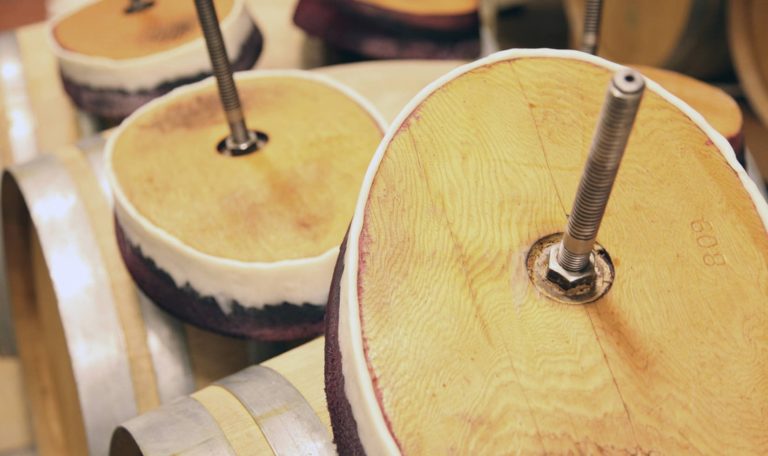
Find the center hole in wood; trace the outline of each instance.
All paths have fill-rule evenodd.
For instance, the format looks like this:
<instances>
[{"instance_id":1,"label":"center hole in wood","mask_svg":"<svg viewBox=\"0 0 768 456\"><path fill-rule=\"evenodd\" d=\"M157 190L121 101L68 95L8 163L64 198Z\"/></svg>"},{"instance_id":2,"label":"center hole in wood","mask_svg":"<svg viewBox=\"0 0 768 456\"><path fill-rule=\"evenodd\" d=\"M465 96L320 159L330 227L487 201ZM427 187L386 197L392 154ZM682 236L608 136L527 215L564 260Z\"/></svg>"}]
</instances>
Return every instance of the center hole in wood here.
<instances>
[{"instance_id":1,"label":"center hole in wood","mask_svg":"<svg viewBox=\"0 0 768 456\"><path fill-rule=\"evenodd\" d=\"M565 304L586 304L597 300L607 293L610 289L614 280L615 274L613 263L609 254L602 246L596 243L593 249L596 276L591 286L576 286L570 289L564 289L559 285L551 281L547 276L549 265L549 259L552 248L558 245L563 237L563 233L556 233L544 237L534 243L528 253L526 265L529 278L538 291L548 298Z\"/></svg>"},{"instance_id":2,"label":"center hole in wood","mask_svg":"<svg viewBox=\"0 0 768 456\"><path fill-rule=\"evenodd\" d=\"M251 131L255 138L251 143L244 147L242 147L232 141L231 136L227 136L218 143L217 148L219 154L235 157L248 155L261 149L266 145L269 140L269 138L267 134L260 131Z\"/></svg>"}]
</instances>

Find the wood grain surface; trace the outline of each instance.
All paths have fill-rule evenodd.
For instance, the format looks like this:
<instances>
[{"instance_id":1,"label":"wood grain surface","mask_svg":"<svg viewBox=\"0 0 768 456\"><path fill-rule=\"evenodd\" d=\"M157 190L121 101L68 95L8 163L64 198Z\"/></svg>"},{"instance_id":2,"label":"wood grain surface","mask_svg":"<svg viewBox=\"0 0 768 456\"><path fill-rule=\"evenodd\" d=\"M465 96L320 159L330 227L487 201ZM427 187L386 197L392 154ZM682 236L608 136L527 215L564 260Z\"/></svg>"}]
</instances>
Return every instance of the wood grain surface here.
<instances>
[{"instance_id":1,"label":"wood grain surface","mask_svg":"<svg viewBox=\"0 0 768 456\"><path fill-rule=\"evenodd\" d=\"M387 120L391 120L421 88L459 64L460 62L395 61L391 62L371 62L322 68L317 70L349 85L371 100ZM242 342L187 327L187 337L197 387L200 388L239 369L247 358L246 348ZM27 410L25 387L29 389L32 384L23 382L18 357L0 357L0 396L14 398L0 413L0 449L13 449L28 446L32 441L32 431ZM78 133L75 123L75 113L66 100L56 96L55 92L59 90L54 61L43 52L37 52L37 59L32 59L35 77L42 82L34 86L42 89L30 94L36 98L47 95L52 97L48 111L43 108L43 98L35 110L38 119L61 112L72 117L72 122L53 123L51 129L39 131L38 139L51 146L51 151L57 146L74 142ZM322 386L322 366L318 367L318 381L302 380L302 365L291 366L288 362L285 369L293 369L291 379L298 379L297 386L306 397L313 384ZM42 26L23 29L23 36L34 38L30 43L43 39ZM321 387L315 394L308 396L312 404L325 403L324 394ZM274 4L265 1L264 9L275 8ZM42 84L47 76L54 86ZM309 363L313 358L308 355L303 363ZM316 359L322 359L320 346ZM325 411L324 422L329 425L329 420ZM44 49L39 43L31 48ZM293 64L288 60L282 60L285 65ZM108 216L101 223L112 220ZM277 65L282 63L278 60L272 60ZM281 57L288 58L290 53Z\"/></svg>"},{"instance_id":2,"label":"wood grain surface","mask_svg":"<svg viewBox=\"0 0 768 456\"><path fill-rule=\"evenodd\" d=\"M113 150L112 163L117 180L128 201L151 223L197 251L217 257L252 262L269 262L320 256L340 243L354 209L355 196L369 162L383 135L380 125L365 107L338 89L322 82L294 76L240 78L238 86L247 124L268 136L266 144L256 153L231 158L216 151L217 144L228 135L215 85L211 82L144 111L121 129Z\"/></svg>"},{"instance_id":3,"label":"wood grain surface","mask_svg":"<svg viewBox=\"0 0 768 456\"><path fill-rule=\"evenodd\" d=\"M324 338L321 337L264 362L263 365L271 368L278 372L298 390L307 401L330 433L330 419L327 408L324 387L324 374L323 370L324 350Z\"/></svg>"},{"instance_id":4,"label":"wood grain surface","mask_svg":"<svg viewBox=\"0 0 768 456\"><path fill-rule=\"evenodd\" d=\"M736 150L738 145L743 142L741 137L743 132L743 115L741 109L735 100L721 89L680 73L653 67L638 65L631 65L645 76L655 81L674 95L681 99L704 117L710 125L727 139Z\"/></svg>"},{"instance_id":5,"label":"wood grain surface","mask_svg":"<svg viewBox=\"0 0 768 456\"><path fill-rule=\"evenodd\" d=\"M530 285L524 261L534 241L564 228L611 72L604 68L575 60L525 58L479 68L434 92L406 120L390 144L371 187L360 240L358 288L366 360L382 412L399 448L406 453L656 453L761 454L768 451L765 423L768 418L768 244L765 227L739 178L709 137L675 107L654 93L645 94L598 240L610 252L617 277L608 295L587 306L557 304L545 298Z\"/></svg>"},{"instance_id":6,"label":"wood grain surface","mask_svg":"<svg viewBox=\"0 0 768 456\"><path fill-rule=\"evenodd\" d=\"M274 454L258 425L257 418L252 415L233 394L223 387L214 385L190 395L203 405L217 423L230 445L237 455L249 456L262 455L266 456ZM288 380L304 397L326 427L330 436L330 420L328 414L323 386L323 354L324 338L318 338L272 359L262 364L275 370ZM275 409L276 414L281 412Z\"/></svg>"},{"instance_id":7,"label":"wood grain surface","mask_svg":"<svg viewBox=\"0 0 768 456\"><path fill-rule=\"evenodd\" d=\"M85 5L75 13L64 18L54 26L53 32L56 39L62 48L86 55L120 60L143 57L175 48L203 36L194 4L184 0L167 0L160 2L143 11L131 14L124 13L127 3L122 0L104 0ZM232 9L233 0L216 0L214 3L219 19L223 20Z\"/></svg>"}]
</instances>

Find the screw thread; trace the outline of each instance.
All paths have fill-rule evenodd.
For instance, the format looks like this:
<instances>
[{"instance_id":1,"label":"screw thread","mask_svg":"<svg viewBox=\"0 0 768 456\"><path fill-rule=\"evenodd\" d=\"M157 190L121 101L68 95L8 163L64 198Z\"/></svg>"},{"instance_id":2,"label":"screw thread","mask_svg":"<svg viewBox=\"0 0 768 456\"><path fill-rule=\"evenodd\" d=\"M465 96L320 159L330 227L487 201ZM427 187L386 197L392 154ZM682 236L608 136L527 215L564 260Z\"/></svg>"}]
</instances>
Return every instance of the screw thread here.
<instances>
[{"instance_id":1,"label":"screw thread","mask_svg":"<svg viewBox=\"0 0 768 456\"><path fill-rule=\"evenodd\" d=\"M154 5L154 0L130 0L129 6L124 9L125 13L130 14L138 12L148 8Z\"/></svg>"},{"instance_id":2,"label":"screw thread","mask_svg":"<svg viewBox=\"0 0 768 456\"><path fill-rule=\"evenodd\" d=\"M602 7L602 0L587 0L585 10L585 14L582 39L581 51L594 55L597 52L598 36L600 26Z\"/></svg>"},{"instance_id":3,"label":"screw thread","mask_svg":"<svg viewBox=\"0 0 768 456\"><path fill-rule=\"evenodd\" d=\"M644 90L644 81L641 75L634 70L624 69L615 74L608 89L584 171L578 189L567 227L557 259L561 266L570 271L581 271L586 267L609 199Z\"/></svg>"},{"instance_id":4,"label":"screw thread","mask_svg":"<svg viewBox=\"0 0 768 456\"><path fill-rule=\"evenodd\" d=\"M239 144L245 144L253 139L246 127L238 93L234 81L230 62L228 57L219 25L217 14L212 0L195 0L196 8L210 58L214 74L216 78L221 101L230 129L233 142Z\"/></svg>"}]
</instances>

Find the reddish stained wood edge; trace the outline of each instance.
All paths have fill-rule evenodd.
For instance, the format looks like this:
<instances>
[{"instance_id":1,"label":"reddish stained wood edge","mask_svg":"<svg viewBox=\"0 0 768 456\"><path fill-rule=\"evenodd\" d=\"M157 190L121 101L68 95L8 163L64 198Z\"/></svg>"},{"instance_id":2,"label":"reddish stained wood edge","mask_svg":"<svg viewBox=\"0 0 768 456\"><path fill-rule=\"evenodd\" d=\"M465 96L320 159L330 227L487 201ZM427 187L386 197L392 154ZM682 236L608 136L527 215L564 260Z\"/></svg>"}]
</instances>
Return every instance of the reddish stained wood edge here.
<instances>
[{"instance_id":1,"label":"reddish stained wood edge","mask_svg":"<svg viewBox=\"0 0 768 456\"><path fill-rule=\"evenodd\" d=\"M330 8L337 8L346 12L369 18L398 32L405 32L409 29L416 29L421 31L440 32L451 35L477 33L479 25L479 18L476 10L466 13L450 15L446 14L416 15L386 9L379 6L368 4L353 0L327 0L323 2Z\"/></svg>"},{"instance_id":2,"label":"reddish stained wood edge","mask_svg":"<svg viewBox=\"0 0 768 456\"><path fill-rule=\"evenodd\" d=\"M364 217L360 212L367 204L370 189L384 155L394 137L407 125L409 119L418 112L420 106L435 92L449 82L478 68L520 58L538 58L547 57L576 60L613 70L622 66L598 57L575 51L513 49L503 51L455 69L432 83L415 96L392 123L370 165L359 197L357 209L341 247L332 280L326 312L325 381L327 401L335 442L340 454L365 455L364 449L357 430L357 424L345 391L345 382L342 366L342 357L339 342L339 319L342 277L344 272L346 251L350 232L359 236L358 243L363 244L361 227L356 227ZM743 136L741 132L734 137L725 138L711 127L703 117L684 102L653 81L649 81L649 88L686 115L714 144L742 183L768 232L768 206L754 183L739 164L733 145L743 149ZM391 432L389 420L384 416L391 437L399 447L399 443ZM374 391L376 379L372 377ZM377 400L381 399L376 390Z\"/></svg>"},{"instance_id":3,"label":"reddish stained wood edge","mask_svg":"<svg viewBox=\"0 0 768 456\"><path fill-rule=\"evenodd\" d=\"M413 29L398 27L402 30L393 30L386 24L366 16L344 10L325 0L299 0L294 16L294 23L309 34L322 39L338 48L375 58L393 59L397 58L418 59L470 59L479 56L480 49L477 26L468 32L450 35L442 34L436 35Z\"/></svg>"},{"instance_id":4,"label":"reddish stained wood edge","mask_svg":"<svg viewBox=\"0 0 768 456\"><path fill-rule=\"evenodd\" d=\"M233 309L228 313L223 312L219 302L211 296L202 296L189 282L180 288L167 272L158 267L151 258L146 258L140 250L129 241L115 217L115 230L118 246L125 265L133 279L146 295L159 307L178 318L201 328L224 335L266 341L288 341L309 338L321 334L324 322L324 306L311 304L279 303L258 308L244 307L236 302L231 303Z\"/></svg>"},{"instance_id":5,"label":"reddish stained wood edge","mask_svg":"<svg viewBox=\"0 0 768 456\"><path fill-rule=\"evenodd\" d=\"M338 259L334 271L326 309L325 330L326 337L324 370L326 399L331 420L334 442L340 455L364 455L365 453L357 432L357 425L352 412L351 407L345 393L345 381L342 369L342 356L340 350L338 336L339 321L340 287L341 278L344 270L344 260L349 232L347 232L341 245Z\"/></svg>"},{"instance_id":6,"label":"reddish stained wood edge","mask_svg":"<svg viewBox=\"0 0 768 456\"><path fill-rule=\"evenodd\" d=\"M202 80L210 76L210 71L193 75L187 75L172 81L166 81L149 90L129 91L120 89L96 88L80 84L68 78L64 74L60 74L65 91L77 107L84 111L100 117L110 123L118 123L141 106L152 100L169 92L175 88ZM233 71L240 71L252 68L260 56L263 46L263 37L258 27L252 23L252 29L247 38L241 47L238 56L232 63Z\"/></svg>"}]
</instances>

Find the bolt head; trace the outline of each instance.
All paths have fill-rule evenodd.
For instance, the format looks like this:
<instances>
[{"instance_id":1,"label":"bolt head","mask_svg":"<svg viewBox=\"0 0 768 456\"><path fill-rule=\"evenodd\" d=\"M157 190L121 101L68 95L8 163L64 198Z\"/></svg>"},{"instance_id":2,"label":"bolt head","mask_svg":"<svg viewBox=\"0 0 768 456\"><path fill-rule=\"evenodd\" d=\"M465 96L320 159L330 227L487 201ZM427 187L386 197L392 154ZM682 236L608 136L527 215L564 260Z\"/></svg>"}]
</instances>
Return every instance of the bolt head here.
<instances>
[{"instance_id":1,"label":"bolt head","mask_svg":"<svg viewBox=\"0 0 768 456\"><path fill-rule=\"evenodd\" d=\"M590 254L588 266L583 270L578 272L571 272L562 267L557 260L559 249L563 247L559 243L550 248L548 262L547 279L551 282L556 284L562 289L567 291L579 288L585 291L594 288L596 279L595 264L594 254Z\"/></svg>"}]
</instances>

